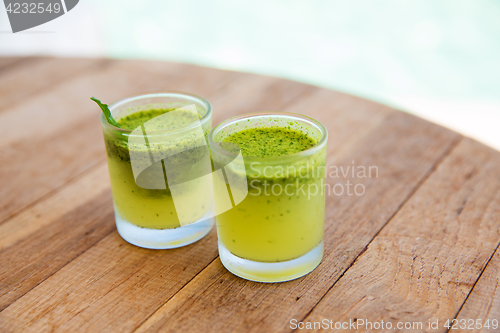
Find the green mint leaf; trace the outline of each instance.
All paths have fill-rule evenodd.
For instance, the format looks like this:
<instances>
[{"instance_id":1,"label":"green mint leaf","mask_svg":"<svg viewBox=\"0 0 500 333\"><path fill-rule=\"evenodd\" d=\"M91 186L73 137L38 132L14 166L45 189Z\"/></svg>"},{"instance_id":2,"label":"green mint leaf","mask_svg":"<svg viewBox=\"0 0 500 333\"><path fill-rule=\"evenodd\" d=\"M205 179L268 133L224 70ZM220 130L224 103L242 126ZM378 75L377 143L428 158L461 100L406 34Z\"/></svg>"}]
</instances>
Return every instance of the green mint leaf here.
<instances>
[{"instance_id":1,"label":"green mint leaf","mask_svg":"<svg viewBox=\"0 0 500 333\"><path fill-rule=\"evenodd\" d=\"M97 103L101 109L105 116L109 124L110 124L119 128L121 127L117 123L112 116L108 106L107 104L104 104L99 100L93 97L90 98L90 99Z\"/></svg>"}]
</instances>

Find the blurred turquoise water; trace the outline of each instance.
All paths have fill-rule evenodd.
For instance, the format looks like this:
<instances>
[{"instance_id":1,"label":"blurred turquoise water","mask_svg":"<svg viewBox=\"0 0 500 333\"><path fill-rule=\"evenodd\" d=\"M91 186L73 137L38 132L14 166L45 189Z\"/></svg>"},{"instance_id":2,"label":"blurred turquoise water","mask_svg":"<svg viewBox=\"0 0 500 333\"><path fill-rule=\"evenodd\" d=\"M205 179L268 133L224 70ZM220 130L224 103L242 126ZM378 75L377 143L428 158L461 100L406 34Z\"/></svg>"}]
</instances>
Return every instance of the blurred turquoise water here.
<instances>
[{"instance_id":1,"label":"blurred turquoise water","mask_svg":"<svg viewBox=\"0 0 500 333\"><path fill-rule=\"evenodd\" d=\"M328 1L268 1L264 2L220 0L216 1L125 1L109 0L104 2L92 0L105 13L111 14L105 22L106 54L118 57L143 57L174 60L293 78L329 87L350 91L380 100L390 101L390 96L410 93L434 97L484 99L500 100L500 1Z\"/></svg>"},{"instance_id":2,"label":"blurred turquoise water","mask_svg":"<svg viewBox=\"0 0 500 333\"><path fill-rule=\"evenodd\" d=\"M212 1L190 0L179 1L135 0L82 0L78 6L66 16L45 25L43 29L53 29L58 32L32 49L6 35L0 35L0 53L31 52L74 55L79 54L103 55L121 58L148 58L192 63L214 67L279 76L344 91L396 106L470 135L500 149L500 135L497 129L500 121L500 1L464 0L364 0L344 1L322 0L303 1L292 0L244 1L216 0Z\"/></svg>"}]
</instances>

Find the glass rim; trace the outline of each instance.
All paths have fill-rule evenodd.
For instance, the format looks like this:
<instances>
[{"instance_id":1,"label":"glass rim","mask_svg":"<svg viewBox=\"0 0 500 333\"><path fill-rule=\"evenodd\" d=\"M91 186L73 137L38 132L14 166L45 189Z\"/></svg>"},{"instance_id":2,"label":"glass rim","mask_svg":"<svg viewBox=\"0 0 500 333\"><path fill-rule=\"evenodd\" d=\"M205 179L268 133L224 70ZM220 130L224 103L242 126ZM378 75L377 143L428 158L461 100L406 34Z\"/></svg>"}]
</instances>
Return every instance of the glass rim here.
<instances>
[{"instance_id":1,"label":"glass rim","mask_svg":"<svg viewBox=\"0 0 500 333\"><path fill-rule=\"evenodd\" d=\"M279 162L283 162L283 160L303 156L309 156L314 154L325 146L328 139L328 131L321 122L311 117L300 114L288 112L273 111L271 112L266 112L248 113L229 118L221 122L214 127L213 127L208 136L209 145L211 150L221 155L229 157L234 157L234 153L231 153L223 149L214 139L214 135L226 127L241 120L266 116L288 117L308 121L317 127L321 131L322 136L318 142L314 146L298 152L286 155L261 157L262 156L244 156L245 160L254 161Z\"/></svg>"},{"instance_id":2,"label":"glass rim","mask_svg":"<svg viewBox=\"0 0 500 333\"><path fill-rule=\"evenodd\" d=\"M184 97L190 97L196 99L207 108L205 113L199 120L201 124L207 121L212 115L212 105L204 98L198 95L191 93L181 91L169 90L164 90L160 91L156 91L140 93L122 98L108 105L111 112L115 108L124 104L132 101L150 97L171 97L175 96ZM101 123L105 128L125 134L131 134L134 130L125 129L117 127L109 123L105 117L103 112L101 112L100 117ZM194 127L198 124L194 122L172 129L167 129L148 132L148 135L162 133L174 133L183 131Z\"/></svg>"}]
</instances>

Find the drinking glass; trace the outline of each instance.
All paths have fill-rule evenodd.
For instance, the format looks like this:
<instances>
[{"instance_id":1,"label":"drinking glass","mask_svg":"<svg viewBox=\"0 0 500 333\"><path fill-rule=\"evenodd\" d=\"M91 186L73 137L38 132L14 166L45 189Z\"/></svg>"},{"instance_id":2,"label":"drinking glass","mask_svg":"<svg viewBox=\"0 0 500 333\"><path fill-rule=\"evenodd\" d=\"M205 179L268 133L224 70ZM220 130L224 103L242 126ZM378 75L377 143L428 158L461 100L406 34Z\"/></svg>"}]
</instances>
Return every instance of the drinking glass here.
<instances>
[{"instance_id":1,"label":"drinking glass","mask_svg":"<svg viewBox=\"0 0 500 333\"><path fill-rule=\"evenodd\" d=\"M211 182L211 173L212 169L207 141L207 137L212 125L212 106L202 97L182 92L167 91L137 95L120 100L110 105L110 110L115 120L144 111L159 109L168 109L172 110L141 124L131 131L110 125L102 113L101 120L106 150L114 205L116 226L121 237L130 243L142 247L154 249L165 249L183 246L194 242L205 236L212 228L214 215Z\"/></svg>"},{"instance_id":2,"label":"drinking glass","mask_svg":"<svg viewBox=\"0 0 500 333\"><path fill-rule=\"evenodd\" d=\"M229 119L217 125L209 134L209 141L215 172L222 172L221 182L225 182L231 201L231 209L223 207L228 201L223 199L224 189L215 192L215 203L219 253L222 264L230 271L236 275L249 280L264 282L279 282L295 279L312 271L322 261L324 245L323 241L325 210L325 198L324 185L326 170L326 154L327 132L324 126L316 120L302 115L278 112L243 115ZM236 145L222 141L225 137L242 130L263 128L278 127L299 131L315 139L317 143L305 150L287 155L266 157L243 156ZM244 178L244 185L236 186L240 180ZM217 183L214 177L214 189Z\"/></svg>"}]
</instances>

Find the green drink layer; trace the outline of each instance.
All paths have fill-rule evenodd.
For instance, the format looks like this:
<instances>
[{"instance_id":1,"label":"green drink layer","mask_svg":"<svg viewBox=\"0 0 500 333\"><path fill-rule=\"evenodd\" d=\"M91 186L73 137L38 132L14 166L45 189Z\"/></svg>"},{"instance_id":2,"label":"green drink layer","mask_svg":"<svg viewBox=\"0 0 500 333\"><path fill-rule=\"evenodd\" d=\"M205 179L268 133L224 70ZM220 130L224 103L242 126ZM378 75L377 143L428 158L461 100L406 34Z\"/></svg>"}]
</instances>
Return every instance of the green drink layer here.
<instances>
[{"instance_id":1,"label":"green drink layer","mask_svg":"<svg viewBox=\"0 0 500 333\"><path fill-rule=\"evenodd\" d=\"M287 155L301 152L317 144L318 140L299 129L284 127L269 127L246 128L232 133L222 138L220 146L229 151L234 150L233 143L240 147L243 157L258 157L245 160L246 173L249 190L247 197L232 209L217 216L218 238L230 252L237 256L247 259L264 262L277 262L290 260L300 257L315 248L323 239L324 227L325 199L323 188L325 173L325 166L326 149L322 149L312 155L295 157ZM282 162L267 163L265 158L282 157ZM226 171L228 179L232 177L231 172Z\"/></svg>"},{"instance_id":2,"label":"green drink layer","mask_svg":"<svg viewBox=\"0 0 500 333\"><path fill-rule=\"evenodd\" d=\"M158 178L158 170L164 170L164 161L153 163L151 153L160 155L171 153L172 148L182 150L182 147L191 144L188 137L177 136L178 141L175 145L162 143L154 134L147 137L145 141L148 146L136 144L128 140L131 134L118 134L105 131L104 135L112 190L115 209L122 219L140 227L152 229L167 229L176 228L181 226L174 204L171 192L163 173ZM159 116L174 110L165 108L139 111L117 119L117 122L122 129L133 130ZM170 156L169 162L174 166L169 169L175 173L176 169L181 170L190 164L194 174L207 174L210 170L204 170L202 166L194 170L191 161L199 159L200 152L193 150ZM208 210L211 203L202 194L211 189L188 189L191 200L197 200L202 208L192 210L188 219L194 221L202 217ZM148 130L159 131L184 126L189 118L189 113L176 112L176 116L169 120L168 124L158 121L149 122ZM133 154L135 164L143 170L135 180L130 154ZM206 139L209 129L209 123L203 130ZM207 205L202 205L205 199Z\"/></svg>"},{"instance_id":3,"label":"green drink layer","mask_svg":"<svg viewBox=\"0 0 500 333\"><path fill-rule=\"evenodd\" d=\"M175 110L176 109L151 109L130 114L117 120L118 125L123 129L133 130L150 120L168 112ZM155 130L173 129L185 125L186 123L185 119L188 117L188 113L179 113L176 117L170 120L167 124L160 122L155 123Z\"/></svg>"},{"instance_id":4,"label":"green drink layer","mask_svg":"<svg viewBox=\"0 0 500 333\"><path fill-rule=\"evenodd\" d=\"M226 142L236 144L241 150L243 156L266 157L281 156L303 151L317 144L317 140L297 130L277 127L271 127L269 128L260 128L246 129L232 134L223 139L222 142Z\"/></svg>"}]
</instances>

